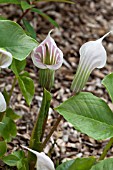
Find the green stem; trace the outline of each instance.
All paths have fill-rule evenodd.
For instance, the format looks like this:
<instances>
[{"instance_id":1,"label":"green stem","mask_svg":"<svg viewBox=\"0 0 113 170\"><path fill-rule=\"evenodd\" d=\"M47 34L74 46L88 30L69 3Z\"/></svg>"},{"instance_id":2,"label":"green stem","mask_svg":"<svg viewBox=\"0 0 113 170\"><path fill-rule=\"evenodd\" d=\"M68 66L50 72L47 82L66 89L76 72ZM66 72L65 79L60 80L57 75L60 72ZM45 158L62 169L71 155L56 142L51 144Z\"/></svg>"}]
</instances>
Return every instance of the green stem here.
<instances>
[{"instance_id":1,"label":"green stem","mask_svg":"<svg viewBox=\"0 0 113 170\"><path fill-rule=\"evenodd\" d=\"M3 113L0 113L0 122L2 122L2 120L5 114L5 112L1 112Z\"/></svg>"},{"instance_id":2,"label":"green stem","mask_svg":"<svg viewBox=\"0 0 113 170\"><path fill-rule=\"evenodd\" d=\"M42 103L41 106L36 122L33 129L30 141L30 143L29 147L39 152L41 152L43 150L41 136L42 138L43 129L43 125L47 116L49 110L51 99L52 98L50 93L46 90L44 90ZM32 170L34 166L36 161L36 157L34 156L35 155L29 152L28 156L28 160L30 165L30 170Z\"/></svg>"},{"instance_id":3,"label":"green stem","mask_svg":"<svg viewBox=\"0 0 113 170\"><path fill-rule=\"evenodd\" d=\"M47 114L44 121L42 131L41 140L43 140L44 133L45 131L48 118L48 114Z\"/></svg>"},{"instance_id":4,"label":"green stem","mask_svg":"<svg viewBox=\"0 0 113 170\"><path fill-rule=\"evenodd\" d=\"M17 21L18 25L20 23L23 18L30 10L31 9L28 9L24 12L23 13Z\"/></svg>"},{"instance_id":5,"label":"green stem","mask_svg":"<svg viewBox=\"0 0 113 170\"><path fill-rule=\"evenodd\" d=\"M39 72L39 79L40 85L44 88L45 88L49 91L51 91L51 89L54 83L54 77L55 71L54 70L46 69L40 69Z\"/></svg>"},{"instance_id":6,"label":"green stem","mask_svg":"<svg viewBox=\"0 0 113 170\"><path fill-rule=\"evenodd\" d=\"M46 141L44 141L42 146L43 146L44 149L46 145L53 133L57 128L57 126L58 126L60 122L63 117L64 116L60 115L54 125L50 132L47 136L45 140Z\"/></svg>"},{"instance_id":7,"label":"green stem","mask_svg":"<svg viewBox=\"0 0 113 170\"><path fill-rule=\"evenodd\" d=\"M107 145L105 147L102 154L101 155L99 159L99 160L103 160L106 156L108 151L112 145L113 143L113 136L109 141Z\"/></svg>"},{"instance_id":8,"label":"green stem","mask_svg":"<svg viewBox=\"0 0 113 170\"><path fill-rule=\"evenodd\" d=\"M9 94L9 97L7 103L7 107L9 105L10 99L12 95L16 82L17 78L15 77L13 82L12 87Z\"/></svg>"}]
</instances>

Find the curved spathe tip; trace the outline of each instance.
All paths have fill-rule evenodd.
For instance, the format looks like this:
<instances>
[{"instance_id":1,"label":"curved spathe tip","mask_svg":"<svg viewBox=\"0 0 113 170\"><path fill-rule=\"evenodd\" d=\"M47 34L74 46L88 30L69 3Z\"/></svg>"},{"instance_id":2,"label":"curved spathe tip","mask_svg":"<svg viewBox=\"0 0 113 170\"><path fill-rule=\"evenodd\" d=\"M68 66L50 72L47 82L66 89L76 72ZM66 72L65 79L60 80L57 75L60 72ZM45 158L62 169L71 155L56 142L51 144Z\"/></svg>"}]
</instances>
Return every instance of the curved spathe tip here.
<instances>
[{"instance_id":1,"label":"curved spathe tip","mask_svg":"<svg viewBox=\"0 0 113 170\"><path fill-rule=\"evenodd\" d=\"M103 42L101 41L109 35L109 34L113 32L113 31L110 31L107 33L99 39L96 41L100 41Z\"/></svg>"},{"instance_id":2,"label":"curved spathe tip","mask_svg":"<svg viewBox=\"0 0 113 170\"><path fill-rule=\"evenodd\" d=\"M55 30L53 29L49 31L48 35L50 36L50 34Z\"/></svg>"}]
</instances>

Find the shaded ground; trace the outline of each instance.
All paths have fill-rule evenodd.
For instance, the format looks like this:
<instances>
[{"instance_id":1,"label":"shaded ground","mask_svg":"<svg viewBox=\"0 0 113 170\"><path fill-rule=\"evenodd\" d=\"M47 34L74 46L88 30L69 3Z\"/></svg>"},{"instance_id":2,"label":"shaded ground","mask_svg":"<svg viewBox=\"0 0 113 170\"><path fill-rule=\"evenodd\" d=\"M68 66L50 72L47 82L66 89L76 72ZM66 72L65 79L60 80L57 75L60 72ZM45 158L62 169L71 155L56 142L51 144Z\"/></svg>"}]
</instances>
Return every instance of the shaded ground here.
<instances>
[{"instance_id":1,"label":"shaded ground","mask_svg":"<svg viewBox=\"0 0 113 170\"><path fill-rule=\"evenodd\" d=\"M61 48L64 54L64 57L67 62L56 73L55 86L52 90L53 96L47 128L48 133L48 127L53 125L58 115L57 113L53 112L52 108L58 106L61 102L66 100L71 94L70 90L70 86L79 61L79 49L82 44L87 41L97 39L108 31L113 29L113 2L110 0L86 0L88 1L82 0L77 1L74 5L58 3L43 3L38 4L37 7L41 9L56 20L60 26L59 31L56 27L52 35L60 48ZM52 156L53 160L59 160L59 162L64 161L66 157L68 159L79 157L86 157L90 155L93 155L98 157L101 153L103 148L106 144L107 140L102 143L101 141L96 141L90 138L85 135L78 132L68 123L62 120L59 126L56 131L51 138L50 142L45 150L46 153L51 147L54 143L54 149L52 152ZM19 91L18 85L17 84L14 90L13 97L11 100L11 106L15 109L17 113L22 115L22 119L17 121L18 131L17 137L8 145L8 152L14 151L20 148L20 144L28 145L30 136L38 111L42 98L42 92L40 87L38 84L38 70L33 64L29 57L26 70L30 72L30 75L33 79L35 83L35 87L36 91L32 104L30 108L26 105L25 101ZM84 90L89 91L102 98L106 101L113 110L113 106L104 87L101 85L101 81L104 77L104 76L113 71L113 36L110 36L105 39L103 43L107 51L108 57L106 66L102 69L93 71L87 84ZM54 27L50 23L36 14L28 13L26 16L33 25L37 32L37 39L40 43L47 34L50 29ZM21 15L21 11L14 6L10 5L5 6L0 4L0 13L4 16L12 20L17 21L17 18ZM12 81L13 74L8 70L3 70L0 76L0 90L4 90L3 89L5 85L8 91L10 90ZM113 147L109 153L108 151L108 156L112 156L113 152ZM7 79L3 80L6 75Z\"/></svg>"}]
</instances>

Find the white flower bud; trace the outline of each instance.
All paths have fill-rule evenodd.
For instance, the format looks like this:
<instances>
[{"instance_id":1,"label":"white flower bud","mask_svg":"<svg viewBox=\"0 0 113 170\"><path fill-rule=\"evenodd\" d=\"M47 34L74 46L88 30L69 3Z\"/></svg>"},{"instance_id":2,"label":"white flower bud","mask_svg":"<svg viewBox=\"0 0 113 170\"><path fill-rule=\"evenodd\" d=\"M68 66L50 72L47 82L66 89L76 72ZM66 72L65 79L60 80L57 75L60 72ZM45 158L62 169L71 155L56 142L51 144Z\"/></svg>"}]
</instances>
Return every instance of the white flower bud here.
<instances>
[{"instance_id":1,"label":"white flower bud","mask_svg":"<svg viewBox=\"0 0 113 170\"><path fill-rule=\"evenodd\" d=\"M6 68L10 66L12 62L12 54L9 52L1 48L0 49L0 68Z\"/></svg>"},{"instance_id":2,"label":"white flower bud","mask_svg":"<svg viewBox=\"0 0 113 170\"><path fill-rule=\"evenodd\" d=\"M6 102L4 98L4 97L0 91L0 112L4 112L6 109Z\"/></svg>"},{"instance_id":3,"label":"white flower bud","mask_svg":"<svg viewBox=\"0 0 113 170\"><path fill-rule=\"evenodd\" d=\"M91 41L87 42L81 46L80 50L79 51L80 55L80 59L78 68L76 73L74 77L74 79L72 83L71 89L77 93L81 91L85 85L89 77L89 76L93 69L97 68L101 68L105 66L107 57L105 49L102 44L102 40L111 32L108 32L108 33L104 35L104 36L99 39L95 41Z\"/></svg>"},{"instance_id":4,"label":"white flower bud","mask_svg":"<svg viewBox=\"0 0 113 170\"><path fill-rule=\"evenodd\" d=\"M39 152L33 150L24 146L21 146L24 148L35 154L37 158L36 166L35 166L37 170L55 170L54 165L51 159L46 155L45 154L44 152L39 153Z\"/></svg>"},{"instance_id":5,"label":"white flower bud","mask_svg":"<svg viewBox=\"0 0 113 170\"><path fill-rule=\"evenodd\" d=\"M37 47L33 50L32 55L32 59L35 66L41 69L45 69L56 70L61 67L61 66L63 62L63 55L62 51L58 48L54 40L50 35L51 31L48 34L48 35L44 41Z\"/></svg>"}]
</instances>

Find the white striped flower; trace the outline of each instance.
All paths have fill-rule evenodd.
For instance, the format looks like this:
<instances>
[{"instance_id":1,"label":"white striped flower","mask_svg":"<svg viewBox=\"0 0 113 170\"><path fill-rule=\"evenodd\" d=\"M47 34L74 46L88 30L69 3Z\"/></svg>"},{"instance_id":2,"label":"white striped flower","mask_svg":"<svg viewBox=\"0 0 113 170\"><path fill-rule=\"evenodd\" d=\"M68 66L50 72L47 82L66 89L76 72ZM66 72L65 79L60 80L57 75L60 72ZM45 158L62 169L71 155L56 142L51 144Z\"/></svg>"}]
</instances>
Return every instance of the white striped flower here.
<instances>
[{"instance_id":1,"label":"white striped flower","mask_svg":"<svg viewBox=\"0 0 113 170\"><path fill-rule=\"evenodd\" d=\"M99 39L95 41L91 41L87 42L81 46L80 50L79 51L80 55L80 59L78 68L71 86L71 89L77 93L81 91L85 85L89 77L89 76L93 69L97 68L101 68L105 66L107 57L105 49L102 44L102 40L111 32L108 32L108 33L104 35L104 36Z\"/></svg>"},{"instance_id":2,"label":"white striped flower","mask_svg":"<svg viewBox=\"0 0 113 170\"><path fill-rule=\"evenodd\" d=\"M12 54L4 49L0 48L0 68L6 68L10 66L12 62Z\"/></svg>"},{"instance_id":3,"label":"white striped flower","mask_svg":"<svg viewBox=\"0 0 113 170\"><path fill-rule=\"evenodd\" d=\"M4 98L4 97L0 91L0 112L4 112L6 109L6 102Z\"/></svg>"},{"instance_id":4,"label":"white striped flower","mask_svg":"<svg viewBox=\"0 0 113 170\"><path fill-rule=\"evenodd\" d=\"M35 154L37 158L37 160L35 168L38 170L55 170L54 165L51 159L46 155L45 154L44 152L39 153L39 152L33 150L24 146L21 146L24 148Z\"/></svg>"},{"instance_id":5,"label":"white striped flower","mask_svg":"<svg viewBox=\"0 0 113 170\"><path fill-rule=\"evenodd\" d=\"M33 50L32 54L31 58L32 57L33 62L35 66L41 69L45 69L56 70L61 67L61 66L63 62L63 55L62 51L58 48L54 40L50 35L51 31L48 34L48 35L44 41L37 47Z\"/></svg>"}]
</instances>

